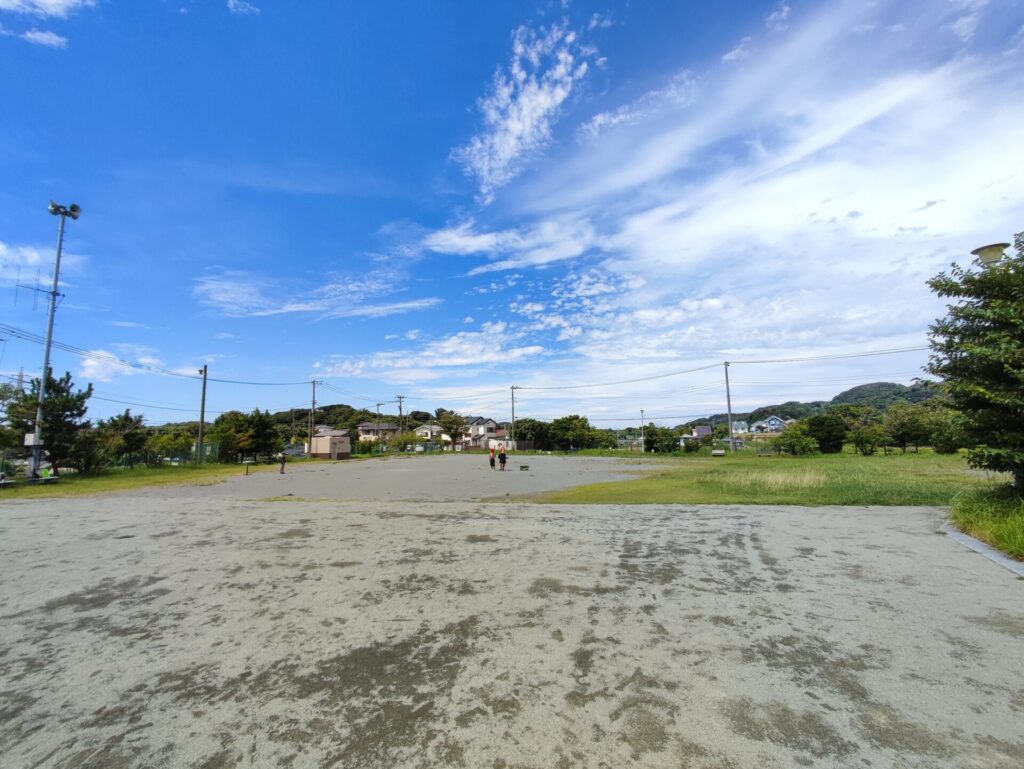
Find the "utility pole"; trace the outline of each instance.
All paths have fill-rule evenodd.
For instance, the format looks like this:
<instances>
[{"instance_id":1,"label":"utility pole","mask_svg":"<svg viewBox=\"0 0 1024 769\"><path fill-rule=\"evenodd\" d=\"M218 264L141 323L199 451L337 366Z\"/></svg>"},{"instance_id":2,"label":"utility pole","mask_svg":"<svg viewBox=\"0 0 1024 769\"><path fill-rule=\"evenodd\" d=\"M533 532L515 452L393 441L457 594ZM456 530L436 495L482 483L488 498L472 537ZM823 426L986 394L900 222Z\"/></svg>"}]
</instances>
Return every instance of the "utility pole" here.
<instances>
[{"instance_id":1,"label":"utility pole","mask_svg":"<svg viewBox=\"0 0 1024 769\"><path fill-rule=\"evenodd\" d=\"M515 393L516 389L522 389L514 384L511 388L511 439L514 449L516 445L515 442Z\"/></svg>"},{"instance_id":2,"label":"utility pole","mask_svg":"<svg viewBox=\"0 0 1024 769\"><path fill-rule=\"evenodd\" d=\"M203 368L199 372L202 376L202 383L201 406L197 447L197 460L200 465L204 462L204 441L205 419L205 407L207 384L207 379L208 365L204 364Z\"/></svg>"},{"instance_id":3,"label":"utility pole","mask_svg":"<svg viewBox=\"0 0 1024 769\"><path fill-rule=\"evenodd\" d=\"M403 433L405 432L404 422L403 405L403 401L406 397L401 395L395 395L399 406L400 422L400 432Z\"/></svg>"},{"instance_id":4,"label":"utility pole","mask_svg":"<svg viewBox=\"0 0 1024 769\"><path fill-rule=\"evenodd\" d=\"M377 436L379 449L378 453L383 453L383 445L381 432L380 409L381 405L385 404L382 402L378 402L376 405L377 423L376 421L377 431Z\"/></svg>"},{"instance_id":5,"label":"utility pole","mask_svg":"<svg viewBox=\"0 0 1024 769\"><path fill-rule=\"evenodd\" d=\"M315 421L316 399L316 379L311 382L312 386L312 394L311 407L309 419L308 436L308 448L307 455L311 457L313 453L313 442Z\"/></svg>"},{"instance_id":6,"label":"utility pole","mask_svg":"<svg viewBox=\"0 0 1024 769\"><path fill-rule=\"evenodd\" d=\"M644 409L641 409L641 453L644 454L645 452L645 430Z\"/></svg>"},{"instance_id":7,"label":"utility pole","mask_svg":"<svg viewBox=\"0 0 1024 769\"><path fill-rule=\"evenodd\" d=\"M51 214L60 216L55 263L52 278L49 303L47 332L45 342L43 363L38 394L37 412L31 441L32 451L32 466L31 477L38 477L41 463L43 407L49 372L49 364L55 311L58 294L59 274L66 217L70 216L73 220L77 220L80 214L80 207L76 203L67 208L50 201L48 209Z\"/></svg>"},{"instance_id":8,"label":"utility pole","mask_svg":"<svg viewBox=\"0 0 1024 769\"><path fill-rule=\"evenodd\" d=\"M735 451L735 446L733 432L733 423L731 407L731 397L729 379L729 362L725 360L724 366L727 402L728 430L730 449L731 453Z\"/></svg>"}]
</instances>

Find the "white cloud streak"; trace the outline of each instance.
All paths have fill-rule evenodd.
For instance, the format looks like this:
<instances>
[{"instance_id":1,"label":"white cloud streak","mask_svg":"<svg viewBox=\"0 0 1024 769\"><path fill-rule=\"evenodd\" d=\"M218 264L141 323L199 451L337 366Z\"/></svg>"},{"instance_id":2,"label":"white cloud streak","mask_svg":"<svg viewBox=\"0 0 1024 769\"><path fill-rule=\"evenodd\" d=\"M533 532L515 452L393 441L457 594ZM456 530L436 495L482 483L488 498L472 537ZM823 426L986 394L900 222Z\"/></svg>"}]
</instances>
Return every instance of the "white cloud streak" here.
<instances>
[{"instance_id":1,"label":"white cloud streak","mask_svg":"<svg viewBox=\"0 0 1024 769\"><path fill-rule=\"evenodd\" d=\"M538 30L522 26L513 35L513 55L507 70L495 72L490 93L477 103L484 119L484 130L470 139L468 144L453 151L451 156L463 166L466 173L476 178L482 200L490 202L495 191L518 175L528 161L542 151L550 141L552 126L558 119L561 107L588 71L587 54L580 45L578 37L565 22Z\"/></svg>"},{"instance_id":2,"label":"white cloud streak","mask_svg":"<svg viewBox=\"0 0 1024 769\"><path fill-rule=\"evenodd\" d=\"M7 11L43 17L51 17L64 18L76 11L81 9L95 6L95 0L0 0L0 11Z\"/></svg>"}]
</instances>

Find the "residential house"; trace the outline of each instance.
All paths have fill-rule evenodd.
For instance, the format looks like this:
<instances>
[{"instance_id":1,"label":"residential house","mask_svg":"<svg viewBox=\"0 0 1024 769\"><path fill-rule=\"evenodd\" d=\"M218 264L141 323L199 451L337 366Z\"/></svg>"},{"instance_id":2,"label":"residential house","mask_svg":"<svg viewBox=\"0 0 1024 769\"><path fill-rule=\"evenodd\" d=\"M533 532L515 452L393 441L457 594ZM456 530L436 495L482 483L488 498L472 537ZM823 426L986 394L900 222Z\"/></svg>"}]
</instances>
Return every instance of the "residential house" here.
<instances>
[{"instance_id":1,"label":"residential house","mask_svg":"<svg viewBox=\"0 0 1024 769\"><path fill-rule=\"evenodd\" d=\"M415 429L415 434L419 437L431 441L439 439L443 432L441 426L435 423L425 424Z\"/></svg>"},{"instance_id":2,"label":"residential house","mask_svg":"<svg viewBox=\"0 0 1024 769\"><path fill-rule=\"evenodd\" d=\"M464 437L462 443L465 448L488 448L489 439L496 437L500 429L497 422L490 418L467 416L464 419Z\"/></svg>"},{"instance_id":3,"label":"residential house","mask_svg":"<svg viewBox=\"0 0 1024 769\"><path fill-rule=\"evenodd\" d=\"M785 420L775 415L771 415L764 420L756 421L750 427L752 433L778 433L783 431L787 424Z\"/></svg>"},{"instance_id":4,"label":"residential house","mask_svg":"<svg viewBox=\"0 0 1024 769\"><path fill-rule=\"evenodd\" d=\"M363 422L358 425L358 439L361 441L378 441L382 439L386 441L399 433L399 426L386 422Z\"/></svg>"},{"instance_id":5,"label":"residential house","mask_svg":"<svg viewBox=\"0 0 1024 769\"><path fill-rule=\"evenodd\" d=\"M351 457L351 441L347 430L339 430L328 427L319 426L313 437L311 446L308 442L305 446L307 455L314 458L333 459L347 459Z\"/></svg>"},{"instance_id":6,"label":"residential house","mask_svg":"<svg viewBox=\"0 0 1024 769\"><path fill-rule=\"evenodd\" d=\"M750 428L748 422L740 420L734 420L732 424L733 431L734 435L737 434L750 432Z\"/></svg>"},{"instance_id":7,"label":"residential house","mask_svg":"<svg viewBox=\"0 0 1024 769\"><path fill-rule=\"evenodd\" d=\"M694 441L699 442L703 439L713 436L713 428L709 425L696 425L691 429L691 433L687 435L682 435L679 442L681 446L690 441Z\"/></svg>"}]
</instances>

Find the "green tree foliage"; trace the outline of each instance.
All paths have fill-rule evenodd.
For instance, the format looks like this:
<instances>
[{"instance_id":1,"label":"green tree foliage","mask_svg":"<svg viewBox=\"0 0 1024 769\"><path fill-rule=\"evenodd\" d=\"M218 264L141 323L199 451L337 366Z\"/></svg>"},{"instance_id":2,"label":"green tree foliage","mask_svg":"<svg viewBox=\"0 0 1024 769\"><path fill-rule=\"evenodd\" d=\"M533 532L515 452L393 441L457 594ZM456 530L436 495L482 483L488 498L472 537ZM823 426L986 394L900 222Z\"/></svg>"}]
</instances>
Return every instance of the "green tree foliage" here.
<instances>
[{"instance_id":1,"label":"green tree foliage","mask_svg":"<svg viewBox=\"0 0 1024 769\"><path fill-rule=\"evenodd\" d=\"M933 352L928 366L929 372L943 379L945 392L951 407L964 415L966 437L976 445L967 453L971 466L1012 473L1017 494L1024 494L1024 232L1015 236L1015 254L990 267L978 270L966 270L954 264L948 273L942 272L928 283L938 296L952 300L946 317L935 322L930 328L930 340Z\"/></svg>"},{"instance_id":2,"label":"green tree foliage","mask_svg":"<svg viewBox=\"0 0 1024 769\"><path fill-rule=\"evenodd\" d=\"M665 453L674 453L680 451L679 440L679 435L672 429L657 426L652 423L646 426L644 432L644 447L646 452Z\"/></svg>"},{"instance_id":3,"label":"green tree foliage","mask_svg":"<svg viewBox=\"0 0 1024 769\"><path fill-rule=\"evenodd\" d=\"M966 417L961 413L945 406L929 408L928 422L929 434L928 442L938 454L955 454L959 449L970 447L971 443L966 433Z\"/></svg>"},{"instance_id":4,"label":"green tree foliage","mask_svg":"<svg viewBox=\"0 0 1024 769\"><path fill-rule=\"evenodd\" d=\"M816 453L819 447L815 438L810 435L806 422L797 422L787 426L782 433L772 439L771 445L779 451L796 456L806 455Z\"/></svg>"},{"instance_id":5,"label":"green tree foliage","mask_svg":"<svg viewBox=\"0 0 1024 769\"><path fill-rule=\"evenodd\" d=\"M461 442L464 432L465 420L459 415L453 412L443 409L438 409L437 418L437 423L441 428L443 433L449 436L453 443L452 447Z\"/></svg>"},{"instance_id":6,"label":"green tree foliage","mask_svg":"<svg viewBox=\"0 0 1024 769\"><path fill-rule=\"evenodd\" d=\"M587 448L591 447L591 437L592 427L586 418L575 414L556 419L551 422L548 429L549 436L552 446L559 450L563 450Z\"/></svg>"},{"instance_id":7,"label":"green tree foliage","mask_svg":"<svg viewBox=\"0 0 1024 769\"><path fill-rule=\"evenodd\" d=\"M935 384L928 382L919 382L909 386L886 382L877 382L853 387L835 396L830 403L834 405L852 405L867 406L882 410L886 410L899 401L903 401L913 404L920 403L936 395Z\"/></svg>"},{"instance_id":8,"label":"green tree foliage","mask_svg":"<svg viewBox=\"0 0 1024 769\"><path fill-rule=\"evenodd\" d=\"M133 468L136 456L143 451L148 437L148 432L144 425L143 415L131 415L130 410L126 409L124 413L99 422L96 427L98 445L106 457L125 457Z\"/></svg>"},{"instance_id":9,"label":"green tree foliage","mask_svg":"<svg viewBox=\"0 0 1024 769\"><path fill-rule=\"evenodd\" d=\"M905 453L908 445L912 445L916 448L928 442L930 431L930 409L921 405L912 405L905 401L898 401L889 407L884 416L883 423L886 434L891 438L893 444L897 446Z\"/></svg>"},{"instance_id":10,"label":"green tree foliage","mask_svg":"<svg viewBox=\"0 0 1024 769\"><path fill-rule=\"evenodd\" d=\"M885 444L887 438L882 421L882 415L877 409L867 406L842 405L834 408L834 412L843 419L847 427L847 440L853 443L858 452L865 456L874 455L878 448Z\"/></svg>"},{"instance_id":11,"label":"green tree foliage","mask_svg":"<svg viewBox=\"0 0 1024 769\"><path fill-rule=\"evenodd\" d=\"M548 450L552 448L549 436L549 427L547 423L531 418L524 418L516 421L515 437L517 442L527 441L531 442L534 450Z\"/></svg>"},{"instance_id":12,"label":"green tree foliage","mask_svg":"<svg viewBox=\"0 0 1024 769\"><path fill-rule=\"evenodd\" d=\"M282 442L274 421L270 414L257 409L248 414L235 410L226 412L217 417L207 434L210 440L219 443L219 457L221 462L228 463L238 461L244 457L271 456L280 450Z\"/></svg>"},{"instance_id":13,"label":"green tree foliage","mask_svg":"<svg viewBox=\"0 0 1024 769\"><path fill-rule=\"evenodd\" d=\"M75 391L71 375L68 371L62 378L56 379L50 374L47 379L47 389L43 404L43 418L42 431L44 448L56 473L59 466L67 461L79 430L88 427L88 423L81 421L87 410L87 402L92 393L92 384L88 385L85 390ZM39 390L39 379L33 379L27 392L20 392L8 403L7 412L9 422L16 434L25 434L33 431Z\"/></svg>"},{"instance_id":14,"label":"green tree foliage","mask_svg":"<svg viewBox=\"0 0 1024 769\"><path fill-rule=\"evenodd\" d=\"M409 426L414 429L424 424L429 423L434 421L434 417L430 412L417 410L412 410L408 415Z\"/></svg>"},{"instance_id":15,"label":"green tree foliage","mask_svg":"<svg viewBox=\"0 0 1024 769\"><path fill-rule=\"evenodd\" d=\"M110 436L87 422L79 427L76 433L67 457L69 463L75 470L84 475L95 474L105 467L112 456L113 445L110 440Z\"/></svg>"},{"instance_id":16,"label":"green tree foliage","mask_svg":"<svg viewBox=\"0 0 1024 769\"><path fill-rule=\"evenodd\" d=\"M195 438L192 434L182 431L171 431L165 430L151 435L146 441L145 450L155 461L159 462L166 458L180 458L190 456L192 451Z\"/></svg>"},{"instance_id":17,"label":"green tree foliage","mask_svg":"<svg viewBox=\"0 0 1024 769\"><path fill-rule=\"evenodd\" d=\"M847 425L841 415L832 409L821 414L810 417L803 422L807 435L816 441L818 450L822 453L828 454L841 453L843 449L847 434Z\"/></svg>"}]
</instances>

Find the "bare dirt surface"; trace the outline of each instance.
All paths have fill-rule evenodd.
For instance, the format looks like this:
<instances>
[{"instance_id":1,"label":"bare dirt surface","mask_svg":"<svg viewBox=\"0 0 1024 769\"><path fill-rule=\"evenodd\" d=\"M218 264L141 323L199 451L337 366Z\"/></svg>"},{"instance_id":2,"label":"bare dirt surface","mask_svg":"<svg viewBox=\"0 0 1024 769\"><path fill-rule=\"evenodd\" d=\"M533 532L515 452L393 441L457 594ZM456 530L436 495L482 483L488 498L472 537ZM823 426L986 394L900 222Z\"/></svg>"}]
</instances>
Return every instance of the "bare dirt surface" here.
<instances>
[{"instance_id":1,"label":"bare dirt surface","mask_svg":"<svg viewBox=\"0 0 1024 769\"><path fill-rule=\"evenodd\" d=\"M349 767L593 768L634 766L706 769L791 767L1020 768L1024 760L1024 581L937 533L940 515L931 509L672 506L563 506L381 500L251 501L251 485L221 496L224 485L114 496L0 504L0 765L6 768Z\"/></svg>"}]
</instances>

